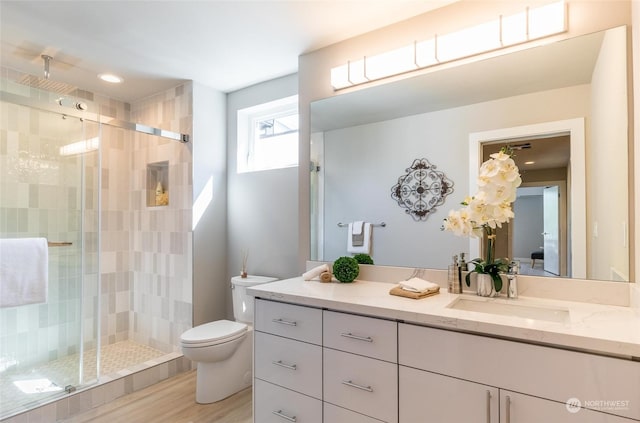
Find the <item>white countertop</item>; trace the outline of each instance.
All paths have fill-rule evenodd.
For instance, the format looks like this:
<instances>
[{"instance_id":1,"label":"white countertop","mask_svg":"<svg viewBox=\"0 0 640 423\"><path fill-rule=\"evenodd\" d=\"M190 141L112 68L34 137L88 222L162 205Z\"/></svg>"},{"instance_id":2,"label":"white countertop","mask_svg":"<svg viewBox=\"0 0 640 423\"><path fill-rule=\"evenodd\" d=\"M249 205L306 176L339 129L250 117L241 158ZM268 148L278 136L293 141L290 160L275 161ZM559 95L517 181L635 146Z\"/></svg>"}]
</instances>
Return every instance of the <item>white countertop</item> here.
<instances>
[{"instance_id":1,"label":"white countertop","mask_svg":"<svg viewBox=\"0 0 640 423\"><path fill-rule=\"evenodd\" d=\"M357 280L352 283L322 283L318 281L305 281L299 277L250 287L247 291L252 295L262 298L410 322L448 329L457 330L572 348L610 355L640 358L640 310L636 308L525 297L511 300L503 297L487 299L471 294L450 294L443 288L439 294L417 300L390 295L389 291L395 284ZM513 316L454 309L446 307L460 297L472 300L499 302L536 307L549 307L569 310L569 318L562 322L556 322Z\"/></svg>"}]
</instances>

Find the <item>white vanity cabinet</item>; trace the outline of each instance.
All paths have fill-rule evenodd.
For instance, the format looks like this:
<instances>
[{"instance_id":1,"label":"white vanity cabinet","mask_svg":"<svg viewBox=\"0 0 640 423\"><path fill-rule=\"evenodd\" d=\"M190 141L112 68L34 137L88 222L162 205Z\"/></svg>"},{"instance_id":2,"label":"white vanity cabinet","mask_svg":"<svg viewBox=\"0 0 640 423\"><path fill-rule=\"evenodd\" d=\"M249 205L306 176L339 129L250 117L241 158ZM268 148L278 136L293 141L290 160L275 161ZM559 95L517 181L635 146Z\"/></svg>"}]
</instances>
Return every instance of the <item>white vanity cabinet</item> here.
<instances>
[{"instance_id":1,"label":"white vanity cabinet","mask_svg":"<svg viewBox=\"0 0 640 423\"><path fill-rule=\"evenodd\" d=\"M323 398L326 402L384 422L397 423L398 391L397 380L398 376L397 355L397 322L324 310L323 317ZM325 422L340 423L350 423L360 416L354 415L351 419L345 410L343 420L331 420L325 417Z\"/></svg>"},{"instance_id":2,"label":"white vanity cabinet","mask_svg":"<svg viewBox=\"0 0 640 423\"><path fill-rule=\"evenodd\" d=\"M260 332L254 331L255 352L255 377L293 390L318 399L322 399L322 348L317 345L302 342Z\"/></svg>"},{"instance_id":3,"label":"white vanity cabinet","mask_svg":"<svg viewBox=\"0 0 640 423\"><path fill-rule=\"evenodd\" d=\"M501 389L500 394L501 411L500 414L500 423L538 423L542 422L591 423L630 423L639 421L604 413L594 411L582 408L583 409L572 408L573 412L569 412L566 403L560 403Z\"/></svg>"},{"instance_id":4,"label":"white vanity cabinet","mask_svg":"<svg viewBox=\"0 0 640 423\"><path fill-rule=\"evenodd\" d=\"M470 422L497 423L499 418L499 393L497 388L489 386L403 366L399 366L399 423L441 422L454 423L458 422L463 423Z\"/></svg>"},{"instance_id":5,"label":"white vanity cabinet","mask_svg":"<svg viewBox=\"0 0 640 423\"><path fill-rule=\"evenodd\" d=\"M430 327L318 307L302 306L257 298L255 318L254 385L254 422L341 423L467 423L471 422L486 423L640 423L640 362L600 355ZM568 406L578 401L583 405L579 410Z\"/></svg>"},{"instance_id":6,"label":"white vanity cabinet","mask_svg":"<svg viewBox=\"0 0 640 423\"><path fill-rule=\"evenodd\" d=\"M324 422L339 423L381 423L381 421L352 411L326 402L324 404Z\"/></svg>"},{"instance_id":7,"label":"white vanity cabinet","mask_svg":"<svg viewBox=\"0 0 640 423\"><path fill-rule=\"evenodd\" d=\"M309 423L322 423L322 313L320 309L261 300L256 300L255 307L254 356L254 421L261 423L284 423L288 422Z\"/></svg>"},{"instance_id":8,"label":"white vanity cabinet","mask_svg":"<svg viewBox=\"0 0 640 423\"><path fill-rule=\"evenodd\" d=\"M401 323L399 327L399 366L400 423L413 423L417 420L403 416L416 416L426 411L422 403L410 400L417 390L423 389L436 399L444 394L437 392L445 386L456 387L455 398L447 399L445 410L438 410L448 416L444 420L454 422L476 421L480 422L521 423L546 421L616 423L638 421L640 414L638 399L640 392L640 363L627 360L516 342ZM587 408L591 403L593 411L582 409L575 413L568 411L565 403L575 397ZM603 409L598 401L627 401L623 407ZM474 417L459 417L463 412L454 408L468 408ZM494 412L499 402L499 413ZM498 395L500 399L498 403L494 402ZM440 386L430 386L436 382Z\"/></svg>"},{"instance_id":9,"label":"white vanity cabinet","mask_svg":"<svg viewBox=\"0 0 640 423\"><path fill-rule=\"evenodd\" d=\"M635 420L586 409L568 411L566 403L561 403L544 399L421 370L400 366L399 371L400 390L399 407L399 423L435 422L460 423L474 422L489 423L538 423L542 422L563 423L631 423Z\"/></svg>"},{"instance_id":10,"label":"white vanity cabinet","mask_svg":"<svg viewBox=\"0 0 640 423\"><path fill-rule=\"evenodd\" d=\"M255 303L255 310L254 314L255 324L255 330L318 345L322 345L322 310L317 308L308 307L257 299Z\"/></svg>"},{"instance_id":11,"label":"white vanity cabinet","mask_svg":"<svg viewBox=\"0 0 640 423\"><path fill-rule=\"evenodd\" d=\"M260 379L254 379L254 423L285 423L289 422L306 423L322 423L322 403L321 401L271 383L266 382Z\"/></svg>"},{"instance_id":12,"label":"white vanity cabinet","mask_svg":"<svg viewBox=\"0 0 640 423\"><path fill-rule=\"evenodd\" d=\"M329 348L365 356L397 364L397 323L393 321L325 310L323 314L323 346Z\"/></svg>"}]
</instances>

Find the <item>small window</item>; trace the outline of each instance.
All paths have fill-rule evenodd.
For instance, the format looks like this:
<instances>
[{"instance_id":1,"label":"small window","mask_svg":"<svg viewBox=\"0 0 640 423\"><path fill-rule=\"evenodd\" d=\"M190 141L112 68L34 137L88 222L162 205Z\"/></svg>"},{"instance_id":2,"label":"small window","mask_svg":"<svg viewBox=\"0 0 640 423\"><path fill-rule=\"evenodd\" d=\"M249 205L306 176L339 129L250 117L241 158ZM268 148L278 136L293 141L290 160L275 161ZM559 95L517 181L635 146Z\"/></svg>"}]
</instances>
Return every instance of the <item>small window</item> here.
<instances>
[{"instance_id":1,"label":"small window","mask_svg":"<svg viewBox=\"0 0 640 423\"><path fill-rule=\"evenodd\" d=\"M238 173L298 166L298 96L293 96L238 111L238 148L237 157Z\"/></svg>"}]
</instances>

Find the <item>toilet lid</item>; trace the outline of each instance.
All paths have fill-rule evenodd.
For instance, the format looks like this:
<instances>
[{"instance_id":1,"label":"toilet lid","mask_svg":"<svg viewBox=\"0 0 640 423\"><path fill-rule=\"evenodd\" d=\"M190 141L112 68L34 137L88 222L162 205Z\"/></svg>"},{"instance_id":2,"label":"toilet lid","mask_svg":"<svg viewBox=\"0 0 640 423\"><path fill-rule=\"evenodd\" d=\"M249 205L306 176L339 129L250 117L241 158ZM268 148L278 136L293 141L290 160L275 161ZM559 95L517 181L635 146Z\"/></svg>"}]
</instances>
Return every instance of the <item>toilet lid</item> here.
<instances>
[{"instance_id":1,"label":"toilet lid","mask_svg":"<svg viewBox=\"0 0 640 423\"><path fill-rule=\"evenodd\" d=\"M247 331L247 324L226 320L219 320L216 321L200 325L188 330L182 334L181 339L182 343L189 344L196 344L215 341L226 341L231 338L235 338Z\"/></svg>"}]
</instances>

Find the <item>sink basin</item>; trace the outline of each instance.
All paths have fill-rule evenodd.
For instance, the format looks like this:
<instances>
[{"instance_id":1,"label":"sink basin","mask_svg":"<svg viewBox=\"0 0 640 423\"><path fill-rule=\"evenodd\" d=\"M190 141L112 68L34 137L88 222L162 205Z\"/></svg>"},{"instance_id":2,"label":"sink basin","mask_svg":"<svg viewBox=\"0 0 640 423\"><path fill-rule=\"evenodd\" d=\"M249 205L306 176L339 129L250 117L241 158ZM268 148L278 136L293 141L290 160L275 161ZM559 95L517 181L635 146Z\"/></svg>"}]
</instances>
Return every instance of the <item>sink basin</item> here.
<instances>
[{"instance_id":1,"label":"sink basin","mask_svg":"<svg viewBox=\"0 0 640 423\"><path fill-rule=\"evenodd\" d=\"M517 317L538 320L557 322L566 322L569 318L569 310L561 308L526 305L515 302L503 302L503 300L475 299L460 297L446 307L453 309Z\"/></svg>"}]
</instances>

